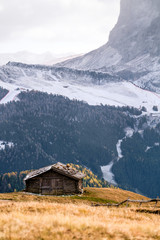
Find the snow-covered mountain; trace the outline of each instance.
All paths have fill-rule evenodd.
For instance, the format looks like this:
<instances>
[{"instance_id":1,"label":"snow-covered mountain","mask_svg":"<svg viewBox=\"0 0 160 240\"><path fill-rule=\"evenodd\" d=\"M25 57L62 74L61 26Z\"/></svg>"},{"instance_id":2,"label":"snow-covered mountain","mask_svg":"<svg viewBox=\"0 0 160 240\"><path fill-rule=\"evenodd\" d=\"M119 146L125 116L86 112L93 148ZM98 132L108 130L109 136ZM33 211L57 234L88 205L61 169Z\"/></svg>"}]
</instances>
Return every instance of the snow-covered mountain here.
<instances>
[{"instance_id":1,"label":"snow-covered mountain","mask_svg":"<svg viewBox=\"0 0 160 240\"><path fill-rule=\"evenodd\" d=\"M108 43L98 49L88 53L86 55L58 64L58 66L63 66L76 69L91 70L96 70L106 72L111 72L127 80L133 81L138 85L144 88L158 92L160 92L160 83L159 79L160 69L160 0L121 0L120 16L116 25L112 31L111 31Z\"/></svg>"},{"instance_id":2,"label":"snow-covered mountain","mask_svg":"<svg viewBox=\"0 0 160 240\"><path fill-rule=\"evenodd\" d=\"M57 67L40 65L30 65L19 63L9 62L7 65L0 67L0 86L11 91L7 95L0 103L5 103L16 99L17 94L21 91L34 89L42 92L46 92L65 96L71 99L76 99L84 101L91 105L95 105L104 104L118 106L129 106L138 108L145 107L149 113L154 113L153 106L160 106L160 95L140 88L130 82L124 81L118 76L100 72L78 70L61 67ZM160 108L159 108L157 113L160 113Z\"/></svg>"},{"instance_id":3,"label":"snow-covered mountain","mask_svg":"<svg viewBox=\"0 0 160 240\"><path fill-rule=\"evenodd\" d=\"M87 102L94 105L99 104L105 104L119 106L131 106L139 108L146 107L149 112L153 112L152 107L160 105L160 95L150 92L150 90L160 93L160 83L159 79L160 71L160 56L159 58L160 48L159 40L160 28L160 5L159 0L129 0L121 0L121 9L119 18L117 23L110 35L108 43L100 48L82 56L52 66L38 65L30 65L14 62L10 62L5 65L0 67L0 86L10 90L21 89L33 89L66 96L72 99L76 98Z\"/></svg>"},{"instance_id":4,"label":"snow-covered mountain","mask_svg":"<svg viewBox=\"0 0 160 240\"><path fill-rule=\"evenodd\" d=\"M37 64L52 65L75 57L80 56L80 54L78 55L72 54L70 53L61 55L53 54L49 52L44 53L40 54L33 53L25 51L19 51L21 52L11 53L1 53L0 56L0 65L4 65L8 63L9 61L14 62L20 62L28 64Z\"/></svg>"}]
</instances>

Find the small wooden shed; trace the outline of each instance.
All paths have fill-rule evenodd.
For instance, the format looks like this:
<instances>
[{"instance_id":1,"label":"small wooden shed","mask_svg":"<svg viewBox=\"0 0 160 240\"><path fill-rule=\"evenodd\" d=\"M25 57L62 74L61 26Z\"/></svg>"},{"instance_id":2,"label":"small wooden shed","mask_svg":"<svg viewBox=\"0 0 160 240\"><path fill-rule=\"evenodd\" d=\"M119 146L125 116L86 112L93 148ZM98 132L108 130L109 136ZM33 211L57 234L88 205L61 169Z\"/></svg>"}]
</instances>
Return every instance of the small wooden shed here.
<instances>
[{"instance_id":1,"label":"small wooden shed","mask_svg":"<svg viewBox=\"0 0 160 240\"><path fill-rule=\"evenodd\" d=\"M24 179L26 187L25 191L28 192L40 194L45 195L62 195L73 194L82 193L83 191L83 179L85 176L84 174L72 168L67 164L67 165L61 164L63 163L58 162L56 164L42 168L41 169L30 172Z\"/></svg>"}]
</instances>

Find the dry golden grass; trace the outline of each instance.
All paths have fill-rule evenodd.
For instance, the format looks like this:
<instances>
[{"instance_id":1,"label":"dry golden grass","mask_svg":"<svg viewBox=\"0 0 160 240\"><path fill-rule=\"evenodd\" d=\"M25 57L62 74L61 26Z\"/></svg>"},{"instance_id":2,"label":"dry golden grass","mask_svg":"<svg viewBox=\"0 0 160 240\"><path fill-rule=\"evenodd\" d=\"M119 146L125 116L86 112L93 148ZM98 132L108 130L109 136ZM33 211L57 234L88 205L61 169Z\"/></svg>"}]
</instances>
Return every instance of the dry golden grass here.
<instances>
[{"instance_id":1,"label":"dry golden grass","mask_svg":"<svg viewBox=\"0 0 160 240\"><path fill-rule=\"evenodd\" d=\"M45 196L31 195L23 193L10 193L0 194L0 200L4 200L21 201L25 202L26 201L43 201L50 202L69 203L83 203L91 205L90 204L95 202L104 203L111 202L115 203L123 201L129 198L134 200L138 199L147 199L147 198L138 194L129 191L125 191L121 189L107 188L86 188L84 189L84 193L83 195L67 197L61 197L55 196L57 197L51 196L52 197Z\"/></svg>"},{"instance_id":2,"label":"dry golden grass","mask_svg":"<svg viewBox=\"0 0 160 240\"><path fill-rule=\"evenodd\" d=\"M127 240L131 239L135 240L160 239L160 217L159 215L142 212L138 212L136 207L109 208L105 207L95 207L91 206L91 202L87 200L74 199L70 197L46 197L32 196L24 194L12 193L14 194L0 194L0 240L63 240L61 239L70 240L74 239L85 240L91 239L100 240L119 240L123 239ZM123 200L129 197L132 198L134 194L130 197L131 192L126 192L122 190L112 189L102 189L98 190L94 189L87 189L87 194L96 198L100 195L100 199L104 197L106 199L114 193L113 201ZM134 199L142 199L142 196L136 196L136 194ZM120 197L121 192L123 196Z\"/></svg>"},{"instance_id":3,"label":"dry golden grass","mask_svg":"<svg viewBox=\"0 0 160 240\"><path fill-rule=\"evenodd\" d=\"M84 204L80 205L72 204L37 202L3 202L0 203L0 239L7 240L14 240L25 239L29 240L40 239L44 239L48 240L55 239L64 239L68 240L73 239L136 239L160 239L160 216L151 214L142 213L138 213L132 208L119 208L121 209L101 207L98 208L89 206Z\"/></svg>"},{"instance_id":4,"label":"dry golden grass","mask_svg":"<svg viewBox=\"0 0 160 240\"><path fill-rule=\"evenodd\" d=\"M149 198L143 196L129 191L125 191L121 189L109 188L85 188L86 194L84 194L88 196L91 195L93 197L97 197L110 200L117 202L120 202L125 200L129 198L134 200L147 199Z\"/></svg>"}]
</instances>

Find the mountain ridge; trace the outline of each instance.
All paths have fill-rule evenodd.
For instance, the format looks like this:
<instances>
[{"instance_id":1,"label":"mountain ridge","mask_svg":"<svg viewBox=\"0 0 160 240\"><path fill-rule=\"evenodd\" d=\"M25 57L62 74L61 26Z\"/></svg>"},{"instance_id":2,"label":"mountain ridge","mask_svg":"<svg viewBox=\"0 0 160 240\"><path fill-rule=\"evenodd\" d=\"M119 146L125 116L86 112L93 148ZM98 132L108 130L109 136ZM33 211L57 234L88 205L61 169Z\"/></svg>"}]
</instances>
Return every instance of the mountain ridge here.
<instances>
[{"instance_id":1,"label":"mountain ridge","mask_svg":"<svg viewBox=\"0 0 160 240\"><path fill-rule=\"evenodd\" d=\"M0 53L0 66L7 64L7 62L22 62L26 64L37 64L46 65L50 65L50 66L59 62L60 62L83 55L81 54L76 54L72 53L64 54L54 54L50 52L40 53L34 53L26 51L18 51L20 52L10 53Z\"/></svg>"},{"instance_id":2,"label":"mountain ridge","mask_svg":"<svg viewBox=\"0 0 160 240\"><path fill-rule=\"evenodd\" d=\"M38 91L61 95L68 97L71 99L75 99L84 101L91 105L98 105L103 104L119 106L129 106L141 109L144 105L148 113L154 113L153 107L160 105L160 95L152 92L144 90L129 81L125 81L119 76L113 74L109 72L105 72L89 70L83 70L73 69L65 67L50 66L40 65L26 64L14 62L9 62L8 64L0 68L0 78L1 80L0 85L10 91L6 99L1 100L0 104L8 102L13 100L19 92L33 89ZM160 112L160 109L157 111Z\"/></svg>"}]
</instances>

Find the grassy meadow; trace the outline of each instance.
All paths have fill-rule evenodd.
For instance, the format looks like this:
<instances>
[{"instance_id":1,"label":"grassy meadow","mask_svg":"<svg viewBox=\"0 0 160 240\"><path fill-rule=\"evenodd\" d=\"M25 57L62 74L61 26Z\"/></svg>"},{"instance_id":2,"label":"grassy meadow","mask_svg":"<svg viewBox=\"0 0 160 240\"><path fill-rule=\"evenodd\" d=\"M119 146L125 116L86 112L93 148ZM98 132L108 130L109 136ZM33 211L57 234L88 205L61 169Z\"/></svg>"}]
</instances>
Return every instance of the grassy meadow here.
<instances>
[{"instance_id":1,"label":"grassy meadow","mask_svg":"<svg viewBox=\"0 0 160 240\"><path fill-rule=\"evenodd\" d=\"M18 193L0 194L0 240L24 240L59 240L63 239L68 240L76 239L83 240L91 239L100 240L116 240L123 239L127 240L132 239L142 240L149 239L160 239L160 215L158 215L159 211L160 203L155 210L153 207L155 205L145 205L140 207L134 204L127 207L125 205L119 208L103 206L106 203L114 203L122 201L128 198L135 199L144 199L146 198L135 193L124 191L119 189L105 188L107 189L86 188L83 196L54 197L31 195L23 193ZM101 203L102 206L96 207L94 203Z\"/></svg>"}]
</instances>

